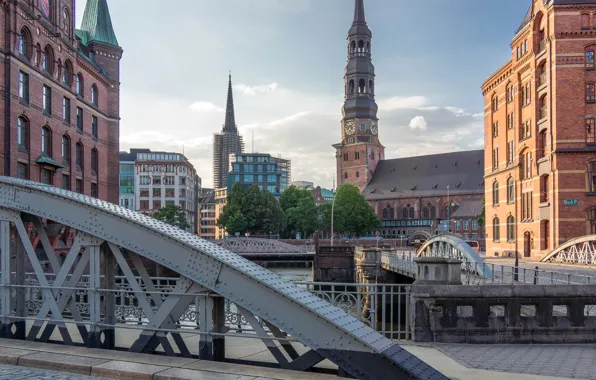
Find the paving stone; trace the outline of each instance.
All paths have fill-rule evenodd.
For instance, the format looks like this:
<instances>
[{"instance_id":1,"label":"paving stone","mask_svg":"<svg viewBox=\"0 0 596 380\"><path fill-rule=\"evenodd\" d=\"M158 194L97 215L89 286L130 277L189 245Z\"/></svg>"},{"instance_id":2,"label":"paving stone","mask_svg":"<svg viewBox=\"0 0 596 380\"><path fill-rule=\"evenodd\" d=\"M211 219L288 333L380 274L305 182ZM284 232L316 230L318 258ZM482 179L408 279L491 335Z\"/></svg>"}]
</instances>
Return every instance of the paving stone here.
<instances>
[{"instance_id":1,"label":"paving stone","mask_svg":"<svg viewBox=\"0 0 596 380\"><path fill-rule=\"evenodd\" d=\"M19 358L18 364L22 366L69 372L85 375L89 375L91 371L92 366L101 364L106 362L106 360L72 355L68 355L60 353L39 352L25 356Z\"/></svg>"},{"instance_id":2,"label":"paving stone","mask_svg":"<svg viewBox=\"0 0 596 380\"><path fill-rule=\"evenodd\" d=\"M35 353L35 351L27 350L12 348L0 347L0 363L7 364L16 365L18 361L19 357Z\"/></svg>"},{"instance_id":3,"label":"paving stone","mask_svg":"<svg viewBox=\"0 0 596 380\"><path fill-rule=\"evenodd\" d=\"M172 368L154 375L153 380L256 380L256 377L225 373L193 370L189 369ZM273 380L270 378L259 378L265 380Z\"/></svg>"},{"instance_id":4,"label":"paving stone","mask_svg":"<svg viewBox=\"0 0 596 380\"><path fill-rule=\"evenodd\" d=\"M24 367L0 364L0 380L109 380L103 378L80 375L68 373L63 373L41 369L28 368Z\"/></svg>"},{"instance_id":5,"label":"paving stone","mask_svg":"<svg viewBox=\"0 0 596 380\"><path fill-rule=\"evenodd\" d=\"M122 361L110 361L94 366L91 370L91 375L96 376L101 376L124 380L152 380L154 375L170 368L170 367L146 364L126 362Z\"/></svg>"}]
</instances>

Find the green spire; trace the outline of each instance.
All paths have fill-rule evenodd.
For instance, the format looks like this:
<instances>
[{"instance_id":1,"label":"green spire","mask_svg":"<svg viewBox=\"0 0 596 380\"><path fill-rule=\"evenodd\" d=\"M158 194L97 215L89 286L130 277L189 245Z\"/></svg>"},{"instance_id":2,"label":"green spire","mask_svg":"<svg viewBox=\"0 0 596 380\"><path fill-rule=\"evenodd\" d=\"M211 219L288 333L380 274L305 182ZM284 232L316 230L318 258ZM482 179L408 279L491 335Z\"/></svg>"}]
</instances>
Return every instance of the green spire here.
<instances>
[{"instance_id":1,"label":"green spire","mask_svg":"<svg viewBox=\"0 0 596 380\"><path fill-rule=\"evenodd\" d=\"M108 7L107 0L87 0L82 22L81 29L87 33L87 38L85 42L99 42L119 47L118 41L114 32Z\"/></svg>"}]
</instances>

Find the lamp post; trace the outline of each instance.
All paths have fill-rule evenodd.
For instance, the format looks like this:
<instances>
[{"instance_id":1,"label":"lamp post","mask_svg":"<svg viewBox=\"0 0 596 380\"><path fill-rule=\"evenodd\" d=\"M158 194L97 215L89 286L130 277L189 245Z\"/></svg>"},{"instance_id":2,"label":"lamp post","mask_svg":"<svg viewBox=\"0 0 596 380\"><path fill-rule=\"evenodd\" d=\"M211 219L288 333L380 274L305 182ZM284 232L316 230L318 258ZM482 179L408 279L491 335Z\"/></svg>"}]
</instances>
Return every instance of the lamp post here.
<instances>
[{"instance_id":1,"label":"lamp post","mask_svg":"<svg viewBox=\"0 0 596 380\"><path fill-rule=\"evenodd\" d=\"M450 218L450 210L451 206L450 201L450 191L449 193L450 188L448 184L447 186L448 207L447 211L448 215L448 221L447 225L448 229L448 233L452 232L451 231Z\"/></svg>"}]
</instances>

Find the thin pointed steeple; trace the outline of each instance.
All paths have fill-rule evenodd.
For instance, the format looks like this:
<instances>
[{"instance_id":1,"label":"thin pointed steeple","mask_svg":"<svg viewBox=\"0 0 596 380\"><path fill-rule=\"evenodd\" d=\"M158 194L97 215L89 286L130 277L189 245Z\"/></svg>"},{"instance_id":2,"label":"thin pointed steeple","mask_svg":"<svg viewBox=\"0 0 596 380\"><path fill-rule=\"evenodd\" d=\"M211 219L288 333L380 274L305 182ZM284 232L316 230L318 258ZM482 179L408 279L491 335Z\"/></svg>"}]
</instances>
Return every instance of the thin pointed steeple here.
<instances>
[{"instance_id":1,"label":"thin pointed steeple","mask_svg":"<svg viewBox=\"0 0 596 380\"><path fill-rule=\"evenodd\" d=\"M87 35L84 43L93 42L98 42L118 47L119 45L112 24L107 2L107 0L87 0L82 22L81 26L81 30L85 31Z\"/></svg>"},{"instance_id":2,"label":"thin pointed steeple","mask_svg":"<svg viewBox=\"0 0 596 380\"><path fill-rule=\"evenodd\" d=\"M227 99L225 122L223 128L223 133L229 132L236 133L237 129L235 119L235 113L234 108L232 87L231 70L229 76L228 90Z\"/></svg>"},{"instance_id":3,"label":"thin pointed steeple","mask_svg":"<svg viewBox=\"0 0 596 380\"><path fill-rule=\"evenodd\" d=\"M354 17L353 24L366 24L364 5L364 0L355 0L355 4Z\"/></svg>"}]
</instances>

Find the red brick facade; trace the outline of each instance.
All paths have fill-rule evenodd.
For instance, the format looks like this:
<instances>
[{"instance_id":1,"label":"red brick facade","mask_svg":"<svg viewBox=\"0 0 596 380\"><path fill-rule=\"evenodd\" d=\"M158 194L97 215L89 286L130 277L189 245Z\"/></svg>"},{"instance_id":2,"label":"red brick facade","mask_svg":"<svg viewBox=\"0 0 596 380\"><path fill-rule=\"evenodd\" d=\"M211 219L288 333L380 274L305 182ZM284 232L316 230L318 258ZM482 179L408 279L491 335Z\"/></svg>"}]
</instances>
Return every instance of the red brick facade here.
<instances>
[{"instance_id":1,"label":"red brick facade","mask_svg":"<svg viewBox=\"0 0 596 380\"><path fill-rule=\"evenodd\" d=\"M93 42L83 46L75 34L75 0L50 0L49 17L33 4L38 1L0 2L0 54L3 59L0 68L4 98L0 106L1 135L4 143L0 147L0 155L3 159L0 174L45 182L112 202L118 204L119 140L119 62L122 52L119 47ZM52 90L47 97L50 101L44 112L43 85ZM64 115L63 99L69 99L71 109ZM19 84L23 77L22 73L28 77L28 86ZM82 110L82 124L77 121L78 109ZM45 133L45 147L42 147L42 130L45 126ZM43 159L44 163L37 163L44 155L52 160ZM22 90L28 87L28 96L23 96ZM48 59L44 62L47 50Z\"/></svg>"},{"instance_id":2,"label":"red brick facade","mask_svg":"<svg viewBox=\"0 0 596 380\"><path fill-rule=\"evenodd\" d=\"M572 238L596 232L596 181L591 172L592 163L596 161L596 119L594 55L596 48L596 4L561 4L557 1L547 3L536 0L512 42L512 58L483 84L485 124L485 180L487 236L487 254L507 254L515 252L525 257L539 258L562 243Z\"/></svg>"}]
</instances>

